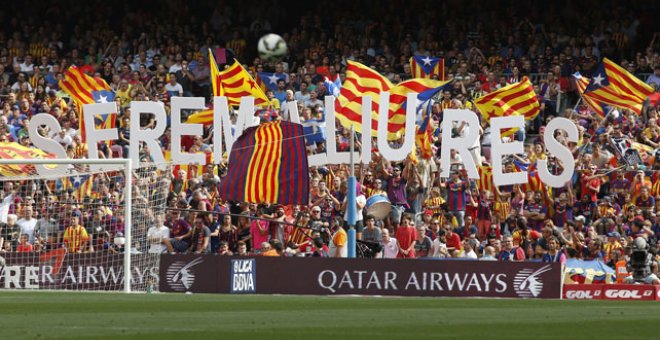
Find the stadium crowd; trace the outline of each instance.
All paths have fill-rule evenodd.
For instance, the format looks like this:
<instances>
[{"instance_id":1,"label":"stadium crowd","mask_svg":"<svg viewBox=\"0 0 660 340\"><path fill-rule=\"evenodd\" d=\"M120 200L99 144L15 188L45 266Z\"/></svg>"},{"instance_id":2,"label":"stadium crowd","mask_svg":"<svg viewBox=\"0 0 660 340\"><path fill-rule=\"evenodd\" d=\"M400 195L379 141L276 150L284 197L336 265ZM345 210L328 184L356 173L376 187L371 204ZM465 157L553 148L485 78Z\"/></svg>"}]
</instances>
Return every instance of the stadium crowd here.
<instances>
[{"instance_id":1,"label":"stadium crowd","mask_svg":"<svg viewBox=\"0 0 660 340\"><path fill-rule=\"evenodd\" d=\"M272 101L255 112L265 121L280 119L280 103L296 99L303 121L323 117L323 97L329 94L323 80L345 77L346 60L355 60L375 69L395 83L412 77L408 60L413 54L444 57L446 79L453 79L453 87L442 94L433 106L432 127L438 128L444 108L476 109L472 103L477 98L529 75L542 108L540 116L512 138L526 142L525 153L506 160L507 172L546 158L555 169L562 167L547 151L538 136L552 117L571 118L579 127L579 143L562 142L573 152L578 171L565 188L548 189L541 185L517 185L487 190L465 176L459 154L451 153L452 164L439 164L440 135L433 135L434 157L427 161L414 153L402 163L389 163L374 150L371 164L358 167L358 234L360 255L393 258L469 258L487 260L564 262L566 258L599 259L613 266L627 256L626 249L635 237L645 237L654 247L660 238L660 165L655 150L660 150L660 130L657 101L647 105L640 116L626 109L610 110L605 117L598 116L579 97L570 75L577 71L588 77L603 57L611 58L657 90L660 83L660 34L653 33L653 2L634 1L612 11L611 1L563 2L544 4L543 9L512 2L494 4L446 2L439 4L421 1L403 2L389 1L374 9L368 1L338 2L334 11L314 4L290 10L277 1L243 10L237 1L222 1L216 6L169 1L169 7L155 13L139 3L135 9L96 2L101 10L52 4L32 13L20 11L18 3L0 33L0 142L16 142L29 147L29 119L38 112L51 113L64 129L51 137L65 147L70 158L84 158L88 149L78 129L79 111L58 87L64 71L71 65L105 81L112 87L119 110L116 120L120 139L113 144L100 143L100 157L125 157L130 139L129 124L154 125L148 114L139 122L129 122L131 100L161 101L168 112L171 96L201 96L210 101L211 83L207 52L210 47L228 64L235 57L253 74L266 70L283 76L276 89L266 93ZM341 256L347 255L345 218L348 168L344 165L311 168L309 206L260 205L222 201L217 194L218 183L223 180L228 165L225 159L217 165L176 167L165 180L171 181L166 212L144 212L150 222L147 237L152 246L139 251L238 254ZM65 245L71 252L117 250L110 240L123 230L121 182L98 177L90 197L74 197L72 190L54 189L43 183L3 180L0 211L2 251L32 252ZM256 39L270 30L282 33L291 52L280 62L261 61L256 54ZM213 128L207 126L203 135L182 139L186 152L211 152ZM367 200L380 195L391 205L391 214L381 219L368 212ZM489 127L483 123L479 163L490 164ZM627 165L619 144L633 145L644 162ZM350 132L338 124L337 145L341 152L347 150ZM451 177L445 180L438 175L440 167L452 167ZM160 140L163 151L171 149L168 132ZM141 146L140 160L151 161L150 150ZM324 151L324 142L309 146L309 153ZM59 22L74 22L78 23L68 28ZM462 134L464 127L455 127L454 133ZM588 9L591 20L581 20ZM370 20L360 13L374 12ZM163 179L153 175L149 183Z\"/></svg>"}]
</instances>

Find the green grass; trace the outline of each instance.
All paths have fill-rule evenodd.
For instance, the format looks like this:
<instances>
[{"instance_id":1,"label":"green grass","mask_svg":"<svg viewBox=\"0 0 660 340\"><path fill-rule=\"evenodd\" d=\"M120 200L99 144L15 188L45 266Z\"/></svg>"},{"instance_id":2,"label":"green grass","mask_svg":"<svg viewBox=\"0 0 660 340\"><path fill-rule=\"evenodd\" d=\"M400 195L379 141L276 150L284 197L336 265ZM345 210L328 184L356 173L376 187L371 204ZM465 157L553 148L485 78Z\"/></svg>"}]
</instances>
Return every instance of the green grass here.
<instances>
[{"instance_id":1,"label":"green grass","mask_svg":"<svg viewBox=\"0 0 660 340\"><path fill-rule=\"evenodd\" d=\"M81 338L190 339L194 338L217 339L356 339L385 339L456 338L559 339L563 338L634 339L658 338L660 316L660 303L647 302L519 300L414 298L280 296L225 295L141 294L33 292L0 292L0 339L72 339Z\"/></svg>"}]
</instances>

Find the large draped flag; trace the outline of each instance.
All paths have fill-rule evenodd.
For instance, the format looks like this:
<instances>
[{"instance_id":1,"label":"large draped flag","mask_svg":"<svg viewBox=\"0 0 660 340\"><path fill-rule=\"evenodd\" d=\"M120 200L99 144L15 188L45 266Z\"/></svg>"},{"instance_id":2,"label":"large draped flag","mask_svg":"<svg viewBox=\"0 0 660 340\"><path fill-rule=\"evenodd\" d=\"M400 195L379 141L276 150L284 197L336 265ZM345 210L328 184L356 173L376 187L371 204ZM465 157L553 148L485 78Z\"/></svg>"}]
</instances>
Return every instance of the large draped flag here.
<instances>
[{"instance_id":1,"label":"large draped flag","mask_svg":"<svg viewBox=\"0 0 660 340\"><path fill-rule=\"evenodd\" d=\"M233 144L229 160L228 175L220 182L219 193L222 198L229 201L257 203L297 204L308 205L309 193L308 163L302 125L285 121L279 122L265 123L258 126L248 128Z\"/></svg>"},{"instance_id":2,"label":"large draped flag","mask_svg":"<svg viewBox=\"0 0 660 340\"><path fill-rule=\"evenodd\" d=\"M621 108L629 109L640 115L642 109L643 103L654 93L653 88L643 82L618 65L605 57L602 62L597 68L583 94L583 97L587 97L592 99L597 102Z\"/></svg>"},{"instance_id":3,"label":"large draped flag","mask_svg":"<svg viewBox=\"0 0 660 340\"><path fill-rule=\"evenodd\" d=\"M40 149L27 147L15 142L0 142L0 159L34 159L55 158L55 156L47 153ZM21 165L0 165L0 176L18 176L27 175L31 173L34 173L35 169L33 164L23 164Z\"/></svg>"},{"instance_id":4,"label":"large draped flag","mask_svg":"<svg viewBox=\"0 0 660 340\"><path fill-rule=\"evenodd\" d=\"M423 56L416 55L410 58L410 66L413 79L414 78L421 78L432 79L434 75L440 80L444 80L445 76L444 71L444 59L435 57Z\"/></svg>"},{"instance_id":5,"label":"large draped flag","mask_svg":"<svg viewBox=\"0 0 660 340\"><path fill-rule=\"evenodd\" d=\"M590 82L590 79L582 76L579 72L575 72L572 76L576 83L576 87L580 96L591 109L598 114L601 118L605 116L606 112L607 106L599 102L595 101L592 97L588 96L583 96L585 91Z\"/></svg>"},{"instance_id":6,"label":"large draped flag","mask_svg":"<svg viewBox=\"0 0 660 340\"><path fill-rule=\"evenodd\" d=\"M256 79L257 83L264 93L269 90L273 91L277 91L277 84L279 80L286 80L286 75L283 73L280 74L268 72L257 72Z\"/></svg>"},{"instance_id":7,"label":"large draped flag","mask_svg":"<svg viewBox=\"0 0 660 340\"><path fill-rule=\"evenodd\" d=\"M483 118L490 124L490 119L494 117L501 117L523 115L527 121L536 118L540 111L540 105L531 83L526 76L521 81L504 87L498 90L485 95L475 100L475 104L481 113ZM510 135L516 130L512 129L506 129L502 131L502 136Z\"/></svg>"},{"instance_id":8,"label":"large draped flag","mask_svg":"<svg viewBox=\"0 0 660 340\"><path fill-rule=\"evenodd\" d=\"M232 106L238 106L240 103L240 98L243 97L251 96L255 98L255 105L260 105L269 101L265 94L245 68L235 59L234 63L226 69L216 75L211 74L214 81L219 82L219 96L227 96L228 104ZM216 85L214 85L214 95L217 95L215 91Z\"/></svg>"},{"instance_id":9,"label":"large draped flag","mask_svg":"<svg viewBox=\"0 0 660 340\"><path fill-rule=\"evenodd\" d=\"M402 82L395 86L388 79L377 72L359 63L352 61L348 61L346 79L343 84L337 102L336 117L344 127L354 126L356 132L361 132L362 118L362 97L368 95L372 96L372 135L377 136L380 93L386 91L390 92L388 135L388 139L392 140L400 138L405 127L406 108L404 104L407 100L407 94L412 92L421 93L429 89L440 87L446 83L428 79L413 79Z\"/></svg>"},{"instance_id":10,"label":"large draped flag","mask_svg":"<svg viewBox=\"0 0 660 340\"><path fill-rule=\"evenodd\" d=\"M447 86L451 82L445 82L445 84L439 87L427 90L419 94L417 98L421 102L416 111L421 114L421 120L418 124L418 128L416 132L416 137L415 141L417 146L420 150L420 157L423 159L431 159L433 156L431 142L431 126L430 121L434 99L435 96Z\"/></svg>"},{"instance_id":11,"label":"large draped flag","mask_svg":"<svg viewBox=\"0 0 660 340\"><path fill-rule=\"evenodd\" d=\"M64 79L59 82L60 88L74 100L78 107L79 121L79 129L81 133L81 137L84 142L86 133L84 126L84 116L82 110L82 105L86 104L112 102L114 99L115 95L111 88L102 78L96 77L90 77L75 66L71 66L68 70L64 72ZM95 118L95 125L99 128L105 128L114 127L115 114L108 114L104 115L97 115Z\"/></svg>"}]
</instances>

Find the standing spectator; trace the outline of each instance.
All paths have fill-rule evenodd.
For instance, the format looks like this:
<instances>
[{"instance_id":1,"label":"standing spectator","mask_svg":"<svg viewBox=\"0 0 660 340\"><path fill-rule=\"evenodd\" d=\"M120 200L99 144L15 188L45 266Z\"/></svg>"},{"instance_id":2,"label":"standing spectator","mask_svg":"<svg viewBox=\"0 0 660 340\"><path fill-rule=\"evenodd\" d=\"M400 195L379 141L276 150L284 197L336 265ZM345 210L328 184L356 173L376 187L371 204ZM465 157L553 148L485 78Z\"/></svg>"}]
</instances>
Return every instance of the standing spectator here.
<instances>
[{"instance_id":1,"label":"standing spectator","mask_svg":"<svg viewBox=\"0 0 660 340\"><path fill-rule=\"evenodd\" d=\"M210 238L211 246L211 252L218 252L220 243L224 240L228 245L230 250L234 250L238 240L237 229L232 223L231 215L222 215L221 219L211 227L211 240Z\"/></svg>"},{"instance_id":2,"label":"standing spectator","mask_svg":"<svg viewBox=\"0 0 660 340\"><path fill-rule=\"evenodd\" d=\"M19 239L19 243L17 247L16 248L16 252L23 253L28 253L33 251L33 245L29 242L29 238L27 234L21 234Z\"/></svg>"},{"instance_id":3,"label":"standing spectator","mask_svg":"<svg viewBox=\"0 0 660 340\"><path fill-rule=\"evenodd\" d=\"M258 219L254 219L250 225L250 233L253 247L256 249L256 247L264 242L268 242L270 238L269 229L269 222L265 220ZM265 211L264 207L260 206L258 210L258 217L264 217Z\"/></svg>"},{"instance_id":4,"label":"standing spectator","mask_svg":"<svg viewBox=\"0 0 660 340\"><path fill-rule=\"evenodd\" d=\"M177 78L176 73L170 73L169 82L165 85L165 89L167 92L170 98L176 96L183 96L184 91L182 85L177 82Z\"/></svg>"},{"instance_id":5,"label":"standing spectator","mask_svg":"<svg viewBox=\"0 0 660 340\"><path fill-rule=\"evenodd\" d=\"M462 179L458 170L453 170L451 173L451 178L449 182L445 184L447 189L447 195L448 197L447 201L449 213L457 219L458 225L461 228L464 224L465 210L469 193L469 186L468 182Z\"/></svg>"},{"instance_id":6,"label":"standing spectator","mask_svg":"<svg viewBox=\"0 0 660 340\"><path fill-rule=\"evenodd\" d=\"M448 254L446 242L446 233L444 229L439 229L435 238L432 244L431 257L436 258L445 258ZM435 220L431 223L439 225L439 221Z\"/></svg>"},{"instance_id":7,"label":"standing spectator","mask_svg":"<svg viewBox=\"0 0 660 340\"><path fill-rule=\"evenodd\" d=\"M375 220L374 216L369 214L365 218L365 228L362 235L362 240L366 242L370 242L377 243L382 239L382 233L380 228L376 226Z\"/></svg>"},{"instance_id":8,"label":"standing spectator","mask_svg":"<svg viewBox=\"0 0 660 340\"><path fill-rule=\"evenodd\" d=\"M401 224L396 230L395 235L399 245L399 251L397 257L400 258L415 258L415 248L417 237L417 232L414 226L414 220L409 214L405 214L402 219Z\"/></svg>"},{"instance_id":9,"label":"standing spectator","mask_svg":"<svg viewBox=\"0 0 660 340\"><path fill-rule=\"evenodd\" d=\"M556 237L552 236L548 240L548 252L542 257L542 262L558 262L564 264L566 263L566 256L560 250L559 240Z\"/></svg>"},{"instance_id":10,"label":"standing spectator","mask_svg":"<svg viewBox=\"0 0 660 340\"><path fill-rule=\"evenodd\" d=\"M167 252L167 247L163 244L163 240L170 238L170 230L164 225L163 220L163 215L159 214L155 218L154 225L149 228L147 232L147 240L150 245L148 252L150 253L159 254Z\"/></svg>"},{"instance_id":11,"label":"standing spectator","mask_svg":"<svg viewBox=\"0 0 660 340\"><path fill-rule=\"evenodd\" d=\"M383 249L382 252L382 258L396 258L399 252L398 242L395 238L391 237L388 229L382 229L382 239L381 244Z\"/></svg>"},{"instance_id":12,"label":"standing spectator","mask_svg":"<svg viewBox=\"0 0 660 340\"><path fill-rule=\"evenodd\" d=\"M330 257L343 258L347 258L348 254L347 234L341 223L337 223L337 228L331 239L329 250Z\"/></svg>"},{"instance_id":13,"label":"standing spectator","mask_svg":"<svg viewBox=\"0 0 660 340\"><path fill-rule=\"evenodd\" d=\"M503 250L499 253L498 258L499 261L510 261L517 262L525 260L525 254L524 250L520 247L514 245L512 236L505 236L503 240Z\"/></svg>"},{"instance_id":14,"label":"standing spectator","mask_svg":"<svg viewBox=\"0 0 660 340\"><path fill-rule=\"evenodd\" d=\"M401 217L404 211L409 208L408 201L407 203L406 187L408 176L408 171L402 174L402 168L398 166L393 166L391 175L387 173L384 174L387 181L387 192L389 200L393 206L390 215L391 221L391 225L394 226L398 225L401 221ZM403 170L408 170L407 167Z\"/></svg>"},{"instance_id":15,"label":"standing spectator","mask_svg":"<svg viewBox=\"0 0 660 340\"><path fill-rule=\"evenodd\" d=\"M197 64L191 71L194 78L193 85L193 91L196 95L200 95L206 98L207 103L209 98L211 81L210 80L210 69L208 64L205 60L204 56L200 54L197 59ZM197 91L194 90L196 87Z\"/></svg>"},{"instance_id":16,"label":"standing spectator","mask_svg":"<svg viewBox=\"0 0 660 340\"><path fill-rule=\"evenodd\" d=\"M189 62L184 59L181 63L181 69L175 72L176 81L182 86L183 92L183 97L189 97L193 96L192 89L192 83L195 78L189 69Z\"/></svg>"},{"instance_id":17,"label":"standing spectator","mask_svg":"<svg viewBox=\"0 0 660 340\"><path fill-rule=\"evenodd\" d=\"M194 226L192 230L190 246L190 252L196 254L204 254L210 252L210 236L211 232L207 226L206 215L198 214L194 220Z\"/></svg>"},{"instance_id":18,"label":"standing spectator","mask_svg":"<svg viewBox=\"0 0 660 340\"><path fill-rule=\"evenodd\" d=\"M38 241L44 246L44 250L52 250L61 243L62 236L62 232L59 228L56 221L53 217L53 212L55 211L53 207L46 208L41 217L37 222L35 228L35 237L38 237Z\"/></svg>"},{"instance_id":19,"label":"standing spectator","mask_svg":"<svg viewBox=\"0 0 660 340\"><path fill-rule=\"evenodd\" d=\"M68 227L66 227L63 237L64 245L67 249L69 253L82 253L87 247L89 241L89 237L84 227L80 224L80 220L81 216L79 212L71 217L70 223Z\"/></svg>"},{"instance_id":20,"label":"standing spectator","mask_svg":"<svg viewBox=\"0 0 660 340\"><path fill-rule=\"evenodd\" d=\"M358 182L356 189L356 222L355 227L357 234L357 240L362 240L362 234L364 226L363 219L363 209L366 205L366 198L362 192L360 184ZM345 210L344 219L346 222L348 219L347 198L346 197L342 205L342 210Z\"/></svg>"},{"instance_id":21,"label":"standing spectator","mask_svg":"<svg viewBox=\"0 0 660 340\"><path fill-rule=\"evenodd\" d=\"M20 234L23 235L23 234L28 235L28 242L33 245L35 240L35 235L34 231L38 220L33 217L33 207L30 205L23 207L23 217L17 221L17 224L20 229Z\"/></svg>"},{"instance_id":22,"label":"standing spectator","mask_svg":"<svg viewBox=\"0 0 660 340\"><path fill-rule=\"evenodd\" d=\"M431 254L432 246L432 242L430 238L426 234L426 227L422 225L417 227L417 236L414 249L416 258L420 258L429 257Z\"/></svg>"}]
</instances>

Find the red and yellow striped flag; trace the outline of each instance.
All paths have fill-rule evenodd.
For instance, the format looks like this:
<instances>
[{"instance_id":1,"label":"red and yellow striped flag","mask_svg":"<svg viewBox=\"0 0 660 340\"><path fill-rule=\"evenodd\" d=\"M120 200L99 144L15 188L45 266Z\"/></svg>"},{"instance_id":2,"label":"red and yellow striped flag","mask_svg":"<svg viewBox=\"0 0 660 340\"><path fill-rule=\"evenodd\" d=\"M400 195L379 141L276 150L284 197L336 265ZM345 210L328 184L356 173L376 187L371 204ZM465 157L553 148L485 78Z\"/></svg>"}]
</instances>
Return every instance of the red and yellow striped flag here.
<instances>
[{"instance_id":1,"label":"red and yellow striped flag","mask_svg":"<svg viewBox=\"0 0 660 340\"><path fill-rule=\"evenodd\" d=\"M480 178L478 182L478 187L480 192L487 191L491 192L491 193L495 194L493 179L492 166L488 165L479 166L478 171Z\"/></svg>"},{"instance_id":2,"label":"red and yellow striped flag","mask_svg":"<svg viewBox=\"0 0 660 340\"><path fill-rule=\"evenodd\" d=\"M210 108L209 109L205 109L194 113L188 117L186 123L212 124L213 122L214 109Z\"/></svg>"},{"instance_id":3,"label":"red and yellow striped flag","mask_svg":"<svg viewBox=\"0 0 660 340\"><path fill-rule=\"evenodd\" d=\"M86 134L84 122L84 116L82 110L82 105L86 104L90 104L98 102L104 102L104 100L110 100L115 97L111 88L102 78L94 77L90 77L75 66L71 66L68 70L64 72L64 79L59 82L60 88L72 98L73 98L78 107L79 123L79 130L83 141L85 141ZM106 115L106 119L112 119L111 115Z\"/></svg>"},{"instance_id":4,"label":"red and yellow striped flag","mask_svg":"<svg viewBox=\"0 0 660 340\"><path fill-rule=\"evenodd\" d=\"M41 159L46 158L55 158L55 156L47 153L40 149L27 147L15 142L0 142L0 159L33 159L37 158ZM32 174L35 172L35 168L33 164L26 164L28 163L20 165L0 165L0 176L22 176Z\"/></svg>"},{"instance_id":5,"label":"red and yellow striped flag","mask_svg":"<svg viewBox=\"0 0 660 340\"><path fill-rule=\"evenodd\" d=\"M380 96L381 92L390 92L388 135L389 140L400 138L404 130L406 113L405 104L407 100L407 94L412 92L421 93L429 89L443 86L446 82L424 79L413 79L402 82L395 86L388 79L377 72L357 62L349 61L345 80L338 97L337 118L344 127L354 126L356 132L361 132L362 118L362 97L368 95L372 96L372 135L376 137L378 128L378 117Z\"/></svg>"},{"instance_id":6,"label":"red and yellow striped flag","mask_svg":"<svg viewBox=\"0 0 660 340\"><path fill-rule=\"evenodd\" d=\"M519 115L523 115L526 120L531 120L537 117L540 111L540 105L531 83L526 76L520 82L506 86L498 90L485 95L475 100L475 104L481 113L483 118L490 124L490 119L494 117L503 117ZM505 136L513 134L518 129L504 129L500 135Z\"/></svg>"},{"instance_id":7,"label":"red and yellow striped flag","mask_svg":"<svg viewBox=\"0 0 660 340\"><path fill-rule=\"evenodd\" d=\"M602 105L589 96L584 96L585 91L590 82L590 79L582 76L580 73L577 73L572 76L575 80L578 92L581 97L593 111L597 113L600 117L604 117L606 113Z\"/></svg>"},{"instance_id":8,"label":"red and yellow striped flag","mask_svg":"<svg viewBox=\"0 0 660 340\"><path fill-rule=\"evenodd\" d=\"M220 85L221 83L220 73L219 69L212 52L209 47L209 66L211 75L212 85L212 96L222 96L222 89Z\"/></svg>"},{"instance_id":9,"label":"red and yellow striped flag","mask_svg":"<svg viewBox=\"0 0 660 340\"><path fill-rule=\"evenodd\" d=\"M590 83L586 88L583 95L603 104L629 109L640 115L642 109L643 103L654 93L653 88L607 58L604 58L602 62L593 74Z\"/></svg>"},{"instance_id":10,"label":"red and yellow striped flag","mask_svg":"<svg viewBox=\"0 0 660 340\"><path fill-rule=\"evenodd\" d=\"M240 98L243 97L251 96L255 98L255 105L259 105L268 102L268 98L243 66L235 59L233 64L225 70L219 73L214 79L220 83L220 89L218 90L221 96L226 96L229 105L236 106L240 105ZM214 93L216 91L214 86Z\"/></svg>"}]
</instances>

